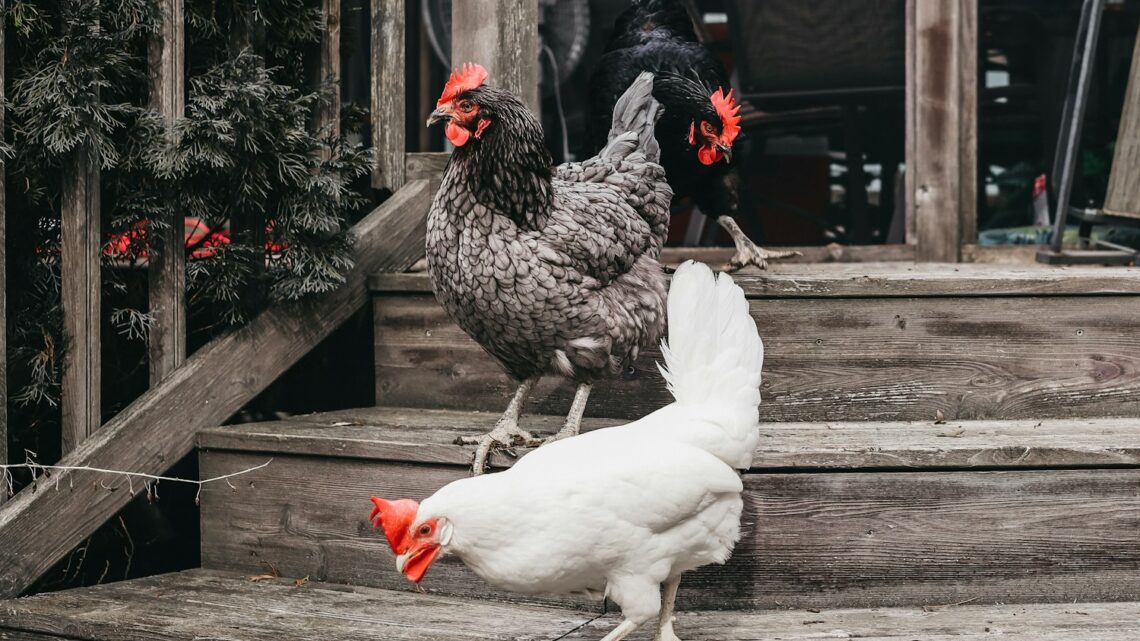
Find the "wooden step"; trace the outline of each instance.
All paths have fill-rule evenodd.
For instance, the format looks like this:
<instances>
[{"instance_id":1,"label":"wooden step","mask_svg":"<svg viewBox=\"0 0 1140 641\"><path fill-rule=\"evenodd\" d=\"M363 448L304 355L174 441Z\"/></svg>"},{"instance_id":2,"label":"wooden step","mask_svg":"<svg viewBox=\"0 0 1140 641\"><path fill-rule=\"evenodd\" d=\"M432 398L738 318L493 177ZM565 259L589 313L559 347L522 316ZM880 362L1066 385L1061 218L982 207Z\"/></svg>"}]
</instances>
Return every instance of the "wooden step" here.
<instances>
[{"instance_id":1,"label":"wooden step","mask_svg":"<svg viewBox=\"0 0 1140 641\"><path fill-rule=\"evenodd\" d=\"M572 610L491 602L371 588L284 579L253 581L239 573L196 570L33 596L0 603L0 641L194 641L214 638L229 641L276 641L305 638L324 641L399 640L438 641L480 641L597 640L614 628L620 619L614 614L600 616ZM1140 604L1123 602L976 606L967 604L922 608L795 610L755 612L678 612L676 633L688 641L805 641L824 638L859 639L870 641L973 641L1000 637L1030 641L1133 641L1140 630ZM653 637L651 630L639 630L629 640L646 641Z\"/></svg>"},{"instance_id":2,"label":"wooden step","mask_svg":"<svg viewBox=\"0 0 1140 641\"><path fill-rule=\"evenodd\" d=\"M944 604L967 600L989 603L1140 600L1140 421L1117 419L1051 421L962 421L870 424L862 423L764 424L754 469L746 475L745 534L729 564L692 572L682 583L680 601L686 609L853 607ZM497 417L491 413L389 408L369 408L208 430L199 434L202 476L225 474L273 460L268 467L241 478L234 488L207 485L202 494L202 562L205 567L254 573L271 564L286 575L389 588L405 587L383 539L367 522L369 494L422 499L449 481L466 476L472 449L451 444L456 435L487 431ZM423 585L432 593L514 598L491 590L454 559L444 559L430 571ZM524 426L551 433L562 419L527 415ZM597 428L613 421L591 419L585 427ZM499 454L492 462L508 466L511 457ZM561 604L590 607L582 602L556 600Z\"/></svg>"},{"instance_id":3,"label":"wooden step","mask_svg":"<svg viewBox=\"0 0 1140 641\"><path fill-rule=\"evenodd\" d=\"M990 265L838 264L775 264L770 272L738 274L766 345L763 421L888 421L933 419L938 412L951 419L1020 419L1140 416L1140 268L1004 268ZM501 411L515 388L492 359L448 319L431 294L428 277L423 273L373 276L377 402L384 405ZM628 374L595 386L587 411L590 416L637 418L669 400L655 365L660 353L649 349ZM530 405L537 412L556 415L568 411L573 385L550 378L539 385Z\"/></svg>"}]
</instances>

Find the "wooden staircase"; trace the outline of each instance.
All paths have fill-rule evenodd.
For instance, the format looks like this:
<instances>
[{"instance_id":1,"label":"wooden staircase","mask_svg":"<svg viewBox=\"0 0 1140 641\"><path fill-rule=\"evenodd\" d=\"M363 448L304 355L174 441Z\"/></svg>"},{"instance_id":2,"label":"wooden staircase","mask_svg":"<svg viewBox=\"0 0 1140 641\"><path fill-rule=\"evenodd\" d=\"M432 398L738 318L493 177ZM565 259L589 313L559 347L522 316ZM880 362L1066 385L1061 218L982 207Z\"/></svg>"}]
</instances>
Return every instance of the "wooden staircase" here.
<instances>
[{"instance_id":1,"label":"wooden staircase","mask_svg":"<svg viewBox=\"0 0 1140 641\"><path fill-rule=\"evenodd\" d=\"M833 264L779 266L771 274L740 276L767 347L760 445L746 480L745 534L729 564L687 574L682 583L677 633L686 641L832 638L917 639L1135 640L1140 626L1140 270ZM420 274L373 277L378 407L295 417L277 422L211 428L196 436L203 478L273 462L227 485L205 486L201 498L202 569L0 602L0 640L381 639L599 639L618 621L602 604L571 598L522 599L492 590L452 558L435 563L417 594L397 572L386 542L368 523L369 494L421 498L466 473L472 449L452 444L456 435L487 431L504 405L509 383L487 356L445 318ZM596 386L585 429L596 429L641 415L667 401L653 352L622 378ZM525 425L553 432L569 403L570 385L551 380L540 386ZM510 456L496 455L494 465L511 465ZM250 581L267 572L282 578Z\"/></svg>"}]
</instances>

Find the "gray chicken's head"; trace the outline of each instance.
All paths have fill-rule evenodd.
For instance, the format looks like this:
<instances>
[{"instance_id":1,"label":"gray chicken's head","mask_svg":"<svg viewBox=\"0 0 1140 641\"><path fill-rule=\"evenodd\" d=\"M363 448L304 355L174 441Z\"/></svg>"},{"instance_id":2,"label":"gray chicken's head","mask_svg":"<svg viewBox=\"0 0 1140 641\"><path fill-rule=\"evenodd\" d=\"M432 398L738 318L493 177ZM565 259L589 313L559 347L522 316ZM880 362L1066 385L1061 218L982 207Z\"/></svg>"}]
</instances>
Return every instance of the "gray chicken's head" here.
<instances>
[{"instance_id":1,"label":"gray chicken's head","mask_svg":"<svg viewBox=\"0 0 1140 641\"><path fill-rule=\"evenodd\" d=\"M482 140L488 129L498 122L515 123L527 129L538 123L520 100L509 92L487 86L485 82L488 76L487 70L479 64L467 63L453 71L433 111L426 122L429 127L440 122L446 122L445 135L457 149L474 140Z\"/></svg>"}]
</instances>

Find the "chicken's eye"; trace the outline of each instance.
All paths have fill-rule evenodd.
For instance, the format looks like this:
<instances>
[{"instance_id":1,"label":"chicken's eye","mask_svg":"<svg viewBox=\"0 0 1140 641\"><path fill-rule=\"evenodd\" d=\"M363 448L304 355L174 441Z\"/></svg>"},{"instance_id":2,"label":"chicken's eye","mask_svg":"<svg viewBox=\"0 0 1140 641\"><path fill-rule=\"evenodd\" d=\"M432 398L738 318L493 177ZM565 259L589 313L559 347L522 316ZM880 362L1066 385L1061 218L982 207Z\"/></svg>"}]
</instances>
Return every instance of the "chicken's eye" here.
<instances>
[{"instance_id":1,"label":"chicken's eye","mask_svg":"<svg viewBox=\"0 0 1140 641\"><path fill-rule=\"evenodd\" d=\"M458 105L459 110L463 112L471 112L473 108L473 103L469 100L461 100Z\"/></svg>"},{"instance_id":2,"label":"chicken's eye","mask_svg":"<svg viewBox=\"0 0 1140 641\"><path fill-rule=\"evenodd\" d=\"M431 534L432 528L430 524L426 524L421 525L417 532L421 536L427 536Z\"/></svg>"},{"instance_id":3,"label":"chicken's eye","mask_svg":"<svg viewBox=\"0 0 1140 641\"><path fill-rule=\"evenodd\" d=\"M702 131L707 134L714 134L715 132L713 127L710 123L706 121L702 121Z\"/></svg>"}]
</instances>

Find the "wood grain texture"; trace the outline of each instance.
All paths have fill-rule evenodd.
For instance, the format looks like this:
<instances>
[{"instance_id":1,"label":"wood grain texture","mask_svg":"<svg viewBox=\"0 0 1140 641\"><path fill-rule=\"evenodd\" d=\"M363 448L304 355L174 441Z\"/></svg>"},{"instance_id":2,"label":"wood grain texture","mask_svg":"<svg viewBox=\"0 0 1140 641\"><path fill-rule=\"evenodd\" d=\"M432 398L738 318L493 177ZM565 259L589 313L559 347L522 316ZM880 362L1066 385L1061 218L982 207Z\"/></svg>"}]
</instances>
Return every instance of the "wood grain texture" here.
<instances>
[{"instance_id":1,"label":"wood grain texture","mask_svg":"<svg viewBox=\"0 0 1140 641\"><path fill-rule=\"evenodd\" d=\"M919 608L846 609L739 612L685 612L678 614L675 630L679 637L688 641L816 641L820 639L858 639L863 641L990 641L997 639L1011 639L1019 641L1132 641L1140 628L1137 623L1140 607L1132 603L1111 603L1075 604L1064 605L1003 605L987 606L965 605L926 610ZM564 641L595 640L615 627L621 621L615 613L591 622L560 639ZM654 637L650 630L639 630L626 641L648 641Z\"/></svg>"},{"instance_id":2,"label":"wood grain texture","mask_svg":"<svg viewBox=\"0 0 1140 641\"><path fill-rule=\"evenodd\" d=\"M406 111L405 76L405 0L372 0L371 67L372 71L371 126L376 163L372 179L372 188L398 190L405 182L405 156L406 148L405 133Z\"/></svg>"},{"instance_id":3,"label":"wood grain texture","mask_svg":"<svg viewBox=\"0 0 1140 641\"><path fill-rule=\"evenodd\" d=\"M64 164L61 191L61 261L64 352L62 386L62 453L71 452L100 427L101 421L101 303L102 289L100 275L101 245L100 163L90 148L84 146L71 153Z\"/></svg>"},{"instance_id":4,"label":"wood grain texture","mask_svg":"<svg viewBox=\"0 0 1140 641\"><path fill-rule=\"evenodd\" d=\"M1136 296L1060 297L886 298L791 298L751 300L751 308L767 347L761 420L801 422L836 421L932 421L939 410L949 419L1025 419L1136 416L1140 409L1140 302ZM384 405L501 412L514 388L498 365L452 322L428 293L375 298L377 402ZM588 416L637 418L669 402L655 364L661 357L656 349L646 351L629 372L595 385L587 411ZM568 410L573 385L548 377L537 386L529 407L536 413L562 415Z\"/></svg>"},{"instance_id":5,"label":"wood grain texture","mask_svg":"<svg viewBox=\"0 0 1140 641\"><path fill-rule=\"evenodd\" d=\"M789 264L781 262L764 271L748 268L732 275L749 298L849 298L1063 296L1140 295L1140 268L1119 268L1073 267L1061 269L1047 266L1020 266L998 267L990 265L910 263ZM430 278L426 272L376 274L368 281L372 290L379 293L431 293Z\"/></svg>"},{"instance_id":6,"label":"wood grain texture","mask_svg":"<svg viewBox=\"0 0 1140 641\"><path fill-rule=\"evenodd\" d=\"M278 641L319 629L322 641L357 641L362 638L424 641L598 639L618 624L616 613L596 620L576 611L492 603L485 601L310 582L300 587L285 579L253 583L240 574L195 570L131 581L45 594L0 604L0 639L15 641L77 640L86 641L181 641L224 638L228 641ZM1140 607L1137 603L1076 603L1059 605L966 605L928 610L917 608L798 610L750 612L679 612L676 632L684 639L696 641L806 641L827 638L864 639L868 641L977 641L1002 638L1030 641L1132 641L1136 636ZM651 630L640 630L629 641L651 640Z\"/></svg>"},{"instance_id":7,"label":"wood grain texture","mask_svg":"<svg viewBox=\"0 0 1140 641\"><path fill-rule=\"evenodd\" d=\"M160 231L161 239L149 247L149 309L156 319L148 335L148 363L150 380L152 385L168 375L186 359L185 244L181 210L175 210L167 228ZM158 4L161 20L160 29L149 42L150 106L162 116L168 136L173 136L175 121L183 116L185 96L185 25L182 0L161 0Z\"/></svg>"},{"instance_id":8,"label":"wood grain texture","mask_svg":"<svg viewBox=\"0 0 1140 641\"><path fill-rule=\"evenodd\" d=\"M8 402L7 381L7 336L6 329L7 317L6 294L7 290L6 269L6 222L7 213L6 206L6 180L0 180L0 335L3 345L0 349L0 464L8 464L8 439L9 435L7 407ZM0 0L0 142L4 140L6 111L5 58L5 28L4 11L6 7L6 0ZM0 155L0 177L6 176L6 162ZM7 490L0 490L0 506L7 500Z\"/></svg>"},{"instance_id":9,"label":"wood grain texture","mask_svg":"<svg viewBox=\"0 0 1140 641\"><path fill-rule=\"evenodd\" d=\"M435 182L441 181L443 172L450 158L450 152L419 152L405 154L405 172L407 180L414 180L423 179Z\"/></svg>"},{"instance_id":10,"label":"wood grain texture","mask_svg":"<svg viewBox=\"0 0 1140 641\"><path fill-rule=\"evenodd\" d=\"M746 474L742 540L726 566L707 566L687 575L681 585L680 607L694 609L801 607L876 607L951 603L972 598L984 603L1140 600L1140 469L1042 471ZM202 494L202 566L253 573L269 562L287 575L395 589L403 583L383 536L368 524L369 494L422 500L447 483L468 474L467 466L446 466L280 455L267 467L242 477L235 490L214 484ZM515 599L487 587L453 558L433 566L422 585L433 593ZM200 458L201 474L212 477L264 463L264 454L207 450Z\"/></svg>"},{"instance_id":11,"label":"wood grain texture","mask_svg":"<svg viewBox=\"0 0 1140 641\"><path fill-rule=\"evenodd\" d=\"M958 183L959 187L958 205L959 235L959 259L961 259L961 245L978 242L978 185L980 181L977 164L978 146L978 94L979 90L978 61L979 38L978 31L978 0L959 0L958 56L957 67L960 75L960 128L958 157L959 169Z\"/></svg>"},{"instance_id":12,"label":"wood grain texture","mask_svg":"<svg viewBox=\"0 0 1140 641\"><path fill-rule=\"evenodd\" d=\"M908 207L914 208L917 260L924 262L959 262L960 245L963 241L961 220L975 205L967 205L961 198L974 190L964 188L963 180L976 181L976 173L966 175L975 162L963 162L962 153L976 148L976 142L965 140L977 130L968 120L976 117L976 109L967 112L968 102L976 102L976 92L965 92L964 83L977 76L968 68L976 65L976 48L965 50L967 43L976 41L976 36L968 33L971 29L976 30L976 21L970 21L971 10L964 7L975 0L930 0L915 3L911 14L914 43L913 47L914 63L908 67L908 92L913 94L909 134L914 138L907 161L909 177Z\"/></svg>"},{"instance_id":13,"label":"wood grain texture","mask_svg":"<svg viewBox=\"0 0 1140 641\"><path fill-rule=\"evenodd\" d=\"M322 32L319 59L319 79L321 83L331 83L329 102L321 105L317 115L317 131L327 131L328 135L335 138L340 136L341 92L341 0L322 0L322 13L324 17L324 28ZM329 150L325 149L323 153L325 158L329 157Z\"/></svg>"},{"instance_id":14,"label":"wood grain texture","mask_svg":"<svg viewBox=\"0 0 1140 641\"><path fill-rule=\"evenodd\" d=\"M163 472L192 449L195 430L222 423L367 303L366 276L382 268L407 269L409 239L420 235L429 200L426 180L407 185L356 225L356 266L340 289L308 301L271 307L244 327L225 334L200 349L179 368L124 409L102 429L61 460L61 464L119 469L155 474ZM0 555L0 597L17 595L130 500L127 492L107 492L79 472L56 473L60 490L32 492L29 487L0 509L0 541L4 541L4 554ZM69 513L68 527L58 527L57 516Z\"/></svg>"},{"instance_id":15,"label":"wood grain texture","mask_svg":"<svg viewBox=\"0 0 1140 641\"><path fill-rule=\"evenodd\" d=\"M270 563L286 576L402 590L410 587L404 576L395 570L395 561L381 531L373 529L368 520L371 495L424 499L441 486L470 474L468 465L422 466L400 463L378 465L357 460L286 456L277 458L267 467L244 476L234 489L205 487L201 497L201 567L256 573ZM493 598L510 601L576 606L601 612L601 603L578 598L512 595L489 587L457 559L453 557L438 560L420 586L432 594ZM244 470L248 461L266 462L265 455L214 451L200 455L200 474L211 477L218 469Z\"/></svg>"},{"instance_id":16,"label":"wood grain texture","mask_svg":"<svg viewBox=\"0 0 1140 641\"><path fill-rule=\"evenodd\" d=\"M1140 219L1140 38L1136 39L1131 67L1111 170L1104 205L1105 212L1113 215Z\"/></svg>"},{"instance_id":17,"label":"wood grain texture","mask_svg":"<svg viewBox=\"0 0 1140 641\"><path fill-rule=\"evenodd\" d=\"M916 177L918 138L919 133L916 126L918 107L918 79L915 65L917 56L917 0L906 0L905 10L906 20L906 42L905 69L906 85L904 103L904 125L905 129L904 152L905 167L903 178L904 185L903 204L905 235L905 244L917 248L917 209L914 201L918 183Z\"/></svg>"},{"instance_id":18,"label":"wood grain texture","mask_svg":"<svg viewBox=\"0 0 1140 641\"><path fill-rule=\"evenodd\" d=\"M452 4L452 62L455 67L466 62L481 63L489 72L489 84L517 94L532 112L539 114L538 86L539 71L538 0L466 0Z\"/></svg>"},{"instance_id":19,"label":"wood grain texture","mask_svg":"<svg viewBox=\"0 0 1140 641\"><path fill-rule=\"evenodd\" d=\"M1140 419L1048 419L1012 421L891 422L761 423L761 438L753 457L754 471L800 470L1016 469L1053 467L1140 466ZM291 417L286 420L209 428L198 433L198 447L202 449L418 463L464 465L472 459L474 447L453 444L457 435L474 436L491 430L499 413L382 407L371 407ZM526 415L522 424L535 434L552 434L564 424L563 416ZM584 432L622 423L619 419L584 419ZM514 459L498 453L491 464L504 468Z\"/></svg>"},{"instance_id":20,"label":"wood grain texture","mask_svg":"<svg viewBox=\"0 0 1140 641\"><path fill-rule=\"evenodd\" d=\"M498 604L488 601L449 599L402 590L392 591L309 582L299 587L291 580L272 580L254 583L239 574L193 570L185 572L34 596L0 604L0 630L24 630L54 638L89 641L189 641L193 640L264 641L309 638L325 641L357 641L364 639L403 641L537 641L556 638L591 619L591 615L570 610Z\"/></svg>"}]
</instances>

